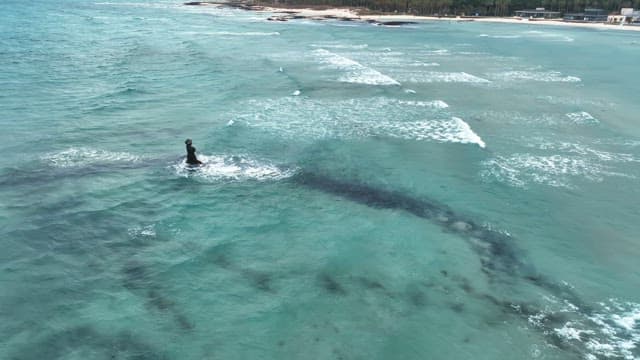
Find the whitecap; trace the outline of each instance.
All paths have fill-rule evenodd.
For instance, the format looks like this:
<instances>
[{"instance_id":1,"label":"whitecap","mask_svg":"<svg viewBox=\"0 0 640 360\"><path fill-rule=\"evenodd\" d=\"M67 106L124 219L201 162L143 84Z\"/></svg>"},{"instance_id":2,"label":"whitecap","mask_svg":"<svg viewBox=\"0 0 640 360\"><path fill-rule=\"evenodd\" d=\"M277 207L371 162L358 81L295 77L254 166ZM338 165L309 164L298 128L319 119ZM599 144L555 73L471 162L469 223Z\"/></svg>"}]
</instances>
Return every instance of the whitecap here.
<instances>
[{"instance_id":1,"label":"whitecap","mask_svg":"<svg viewBox=\"0 0 640 360\"><path fill-rule=\"evenodd\" d=\"M199 155L199 158L204 164L196 167L188 165L184 160L172 166L177 176L185 177L191 177L211 182L240 181L246 181L250 180L259 181L269 181L285 179L294 175L297 169L283 168L268 161L255 159L244 155Z\"/></svg>"},{"instance_id":2,"label":"whitecap","mask_svg":"<svg viewBox=\"0 0 640 360\"><path fill-rule=\"evenodd\" d=\"M557 335L562 338L566 340L580 340L585 336L583 335L593 334L594 332L590 330L582 330L577 328L570 322L566 322L562 328L555 328L554 330Z\"/></svg>"},{"instance_id":3,"label":"whitecap","mask_svg":"<svg viewBox=\"0 0 640 360\"><path fill-rule=\"evenodd\" d=\"M372 85L400 85L400 83L394 79L374 69L361 64L356 61L340 55L336 54L324 49L317 49L312 52L319 60L322 64L326 64L328 68L340 70L346 72L338 78L338 81L352 83Z\"/></svg>"},{"instance_id":4,"label":"whitecap","mask_svg":"<svg viewBox=\"0 0 640 360\"><path fill-rule=\"evenodd\" d=\"M598 150L583 144L567 142L547 142L543 141L535 144L530 144L529 147L534 147L543 150L549 150L557 152L559 151L563 153L581 155L590 158L605 162L635 162L640 161L631 154L627 153L620 153Z\"/></svg>"},{"instance_id":5,"label":"whitecap","mask_svg":"<svg viewBox=\"0 0 640 360\"><path fill-rule=\"evenodd\" d=\"M599 120L595 118L589 113L584 111L579 111L581 112L567 113L566 115L573 123L578 124L595 124L599 123Z\"/></svg>"},{"instance_id":6,"label":"whitecap","mask_svg":"<svg viewBox=\"0 0 640 360\"><path fill-rule=\"evenodd\" d=\"M490 83L489 80L463 72L423 72L425 73L407 74L407 79L401 79L401 80L413 83Z\"/></svg>"},{"instance_id":7,"label":"whitecap","mask_svg":"<svg viewBox=\"0 0 640 360\"><path fill-rule=\"evenodd\" d=\"M544 296L547 303L543 311L528 316L529 325L542 329L548 335L553 334L566 344L570 344L575 349L581 349L582 356L586 359L594 359L609 358L635 360L634 356L640 343L640 305L632 302L621 303L613 299L606 302L601 302L587 310L574 305L566 307L567 300ZM568 318L560 327L548 328L549 318Z\"/></svg>"},{"instance_id":8,"label":"whitecap","mask_svg":"<svg viewBox=\"0 0 640 360\"><path fill-rule=\"evenodd\" d=\"M153 225L148 225L146 226L138 226L130 228L127 231L130 237L134 238L147 237L155 237L156 235L155 226Z\"/></svg>"},{"instance_id":9,"label":"whitecap","mask_svg":"<svg viewBox=\"0 0 640 360\"><path fill-rule=\"evenodd\" d=\"M440 64L435 62L428 63L418 62L412 62L414 63L406 64L407 65L413 67L436 67L440 66Z\"/></svg>"},{"instance_id":10,"label":"whitecap","mask_svg":"<svg viewBox=\"0 0 640 360\"><path fill-rule=\"evenodd\" d=\"M533 183L546 185L554 187L561 187L572 188L571 178L581 178L598 182L603 180L605 176L623 176L628 177L628 175L612 171L596 160L573 155L548 155L514 154L509 156L498 156L482 162L483 169L481 173L482 178L496 180L517 187L524 187Z\"/></svg>"},{"instance_id":11,"label":"whitecap","mask_svg":"<svg viewBox=\"0 0 640 360\"><path fill-rule=\"evenodd\" d=\"M498 80L506 82L519 81L551 82L581 82L581 78L574 76L566 76L557 71L507 71L497 73L489 74L489 78L493 80Z\"/></svg>"},{"instance_id":12,"label":"whitecap","mask_svg":"<svg viewBox=\"0 0 640 360\"><path fill-rule=\"evenodd\" d=\"M595 106L604 107L615 107L615 103L608 102L604 102L599 100L587 99L580 97L571 97L549 96L538 96L536 99L552 104L570 105L577 106L591 105Z\"/></svg>"},{"instance_id":13,"label":"whitecap","mask_svg":"<svg viewBox=\"0 0 640 360\"><path fill-rule=\"evenodd\" d=\"M441 100L427 101L418 101L402 100L398 100L397 103L400 104L411 106L421 107L425 107L437 109L445 109L449 107L447 103ZM404 92L415 94L415 91L408 89Z\"/></svg>"},{"instance_id":14,"label":"whitecap","mask_svg":"<svg viewBox=\"0 0 640 360\"><path fill-rule=\"evenodd\" d=\"M483 37L499 39L517 39L523 37L520 35L494 35L482 34L478 36L481 37Z\"/></svg>"},{"instance_id":15,"label":"whitecap","mask_svg":"<svg viewBox=\"0 0 640 360\"><path fill-rule=\"evenodd\" d=\"M486 146L483 140L472 130L468 124L461 119L453 116L450 120L428 120L412 122L392 123L382 123L377 126L380 135L384 135L414 140L434 140L442 142L447 142L469 144L476 144L482 148Z\"/></svg>"},{"instance_id":16,"label":"whitecap","mask_svg":"<svg viewBox=\"0 0 640 360\"><path fill-rule=\"evenodd\" d=\"M461 119L447 114L443 111L449 107L443 100L423 101L411 101L388 98L384 97L325 102L301 97L289 97L270 101L256 100L243 105L243 112L230 115L237 121L243 121L247 126L264 130L283 137L297 140L331 138L358 138L375 136L400 138L410 140L432 140L441 142L472 143L484 147L486 143ZM431 118L424 119L426 112L431 112ZM394 114L392 117L380 114Z\"/></svg>"},{"instance_id":17,"label":"whitecap","mask_svg":"<svg viewBox=\"0 0 640 360\"><path fill-rule=\"evenodd\" d=\"M42 156L42 160L47 162L56 167L74 167L85 166L89 164L98 164L122 162L137 162L141 160L140 156L135 155L125 152L114 152L103 150L87 148L71 148L66 150L47 154Z\"/></svg>"},{"instance_id":18,"label":"whitecap","mask_svg":"<svg viewBox=\"0 0 640 360\"><path fill-rule=\"evenodd\" d=\"M445 49L438 49L436 50L431 50L427 51L428 54L439 55L450 55L450 54L449 50Z\"/></svg>"},{"instance_id":19,"label":"whitecap","mask_svg":"<svg viewBox=\"0 0 640 360\"><path fill-rule=\"evenodd\" d=\"M364 49L368 48L368 44L332 44L326 43L328 44L311 44L311 47L322 48L344 49Z\"/></svg>"}]
</instances>

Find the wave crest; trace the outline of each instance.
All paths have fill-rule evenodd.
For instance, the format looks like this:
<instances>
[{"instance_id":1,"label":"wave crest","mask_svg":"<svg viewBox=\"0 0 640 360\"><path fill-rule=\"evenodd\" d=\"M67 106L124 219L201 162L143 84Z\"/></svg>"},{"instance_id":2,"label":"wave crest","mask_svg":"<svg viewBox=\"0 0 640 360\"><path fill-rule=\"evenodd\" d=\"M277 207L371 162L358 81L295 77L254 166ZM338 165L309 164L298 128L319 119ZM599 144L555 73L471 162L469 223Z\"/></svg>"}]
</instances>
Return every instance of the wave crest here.
<instances>
[{"instance_id":1,"label":"wave crest","mask_svg":"<svg viewBox=\"0 0 640 360\"><path fill-rule=\"evenodd\" d=\"M316 56L317 56L320 62L330 68L345 71L343 75L338 78L338 81L352 83L372 85L400 85L400 83L394 79L372 68L366 66L356 61L334 53L324 49L318 49L311 52Z\"/></svg>"}]
</instances>

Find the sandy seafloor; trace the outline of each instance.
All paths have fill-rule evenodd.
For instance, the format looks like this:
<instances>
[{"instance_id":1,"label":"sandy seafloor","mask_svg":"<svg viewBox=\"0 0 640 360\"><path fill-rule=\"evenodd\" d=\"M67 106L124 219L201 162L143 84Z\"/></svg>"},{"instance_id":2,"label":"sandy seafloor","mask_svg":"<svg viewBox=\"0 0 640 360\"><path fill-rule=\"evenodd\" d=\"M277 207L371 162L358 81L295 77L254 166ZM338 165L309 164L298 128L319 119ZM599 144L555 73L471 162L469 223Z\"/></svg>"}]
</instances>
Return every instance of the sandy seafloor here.
<instances>
[{"instance_id":1,"label":"sandy seafloor","mask_svg":"<svg viewBox=\"0 0 640 360\"><path fill-rule=\"evenodd\" d=\"M636 359L640 357L639 217L640 136L637 74L640 42L639 33L536 25L433 21L395 27L336 21L267 22L269 14L207 7L188 7L172 1L6 1L0 3L0 152L0 359ZM206 166L193 172L184 165L184 138L191 137Z\"/></svg>"}]
</instances>

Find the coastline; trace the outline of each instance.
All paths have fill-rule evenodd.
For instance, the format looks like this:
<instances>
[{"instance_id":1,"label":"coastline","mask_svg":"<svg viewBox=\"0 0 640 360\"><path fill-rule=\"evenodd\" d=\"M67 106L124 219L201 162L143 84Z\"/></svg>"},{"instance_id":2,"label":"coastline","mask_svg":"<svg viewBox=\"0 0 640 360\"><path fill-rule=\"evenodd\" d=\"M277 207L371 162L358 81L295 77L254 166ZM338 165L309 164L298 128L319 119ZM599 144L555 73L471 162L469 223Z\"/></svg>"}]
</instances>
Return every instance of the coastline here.
<instances>
[{"instance_id":1,"label":"coastline","mask_svg":"<svg viewBox=\"0 0 640 360\"><path fill-rule=\"evenodd\" d=\"M360 15L356 9L335 8L320 10L306 8L304 9L272 7L264 7L264 9L258 11L277 13L293 14L307 18L324 17L366 21L383 23L394 22L446 21L465 22L484 22L535 25L539 25L587 28L599 30L615 30L640 31L640 26L635 26L629 25L623 26L611 24L599 23L573 22L567 22L560 20L531 20L514 17L446 17L403 15Z\"/></svg>"},{"instance_id":2,"label":"coastline","mask_svg":"<svg viewBox=\"0 0 640 360\"><path fill-rule=\"evenodd\" d=\"M431 21L479 22L557 26L587 28L597 30L611 30L640 31L640 26L628 25L621 26L613 24L580 22L567 22L560 20L545 19L541 20L532 20L516 17L447 17L381 14L361 14L358 8L325 8L301 7L296 8L254 5L240 3L220 2L191 2L184 5L204 5L236 7L244 10L276 14L267 19L273 21L286 21L294 19L302 19L321 20L336 19L346 21L362 21L387 25L401 25L414 22Z\"/></svg>"}]
</instances>

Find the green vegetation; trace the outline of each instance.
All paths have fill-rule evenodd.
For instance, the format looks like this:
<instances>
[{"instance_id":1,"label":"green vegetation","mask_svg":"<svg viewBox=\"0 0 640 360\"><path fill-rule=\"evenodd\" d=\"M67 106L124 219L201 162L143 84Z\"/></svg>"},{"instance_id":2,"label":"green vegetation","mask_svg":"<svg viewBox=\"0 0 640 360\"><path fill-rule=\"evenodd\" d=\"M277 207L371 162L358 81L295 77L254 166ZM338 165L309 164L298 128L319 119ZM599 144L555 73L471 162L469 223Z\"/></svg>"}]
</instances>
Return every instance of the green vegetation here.
<instances>
[{"instance_id":1,"label":"green vegetation","mask_svg":"<svg viewBox=\"0 0 640 360\"><path fill-rule=\"evenodd\" d=\"M512 15L516 10L529 9L534 9L538 7L543 7L547 10L566 12L581 12L586 8L599 8L618 13L621 7L629 7L640 8L640 0L281 0L277 1L263 0L259 4L283 6L296 6L309 5L339 7L357 7L366 8L374 12L389 13L402 13L420 15L473 15L477 14L483 16L505 16Z\"/></svg>"}]
</instances>

